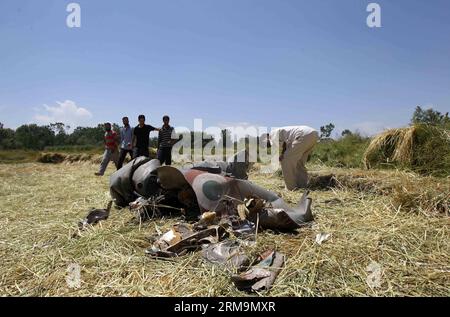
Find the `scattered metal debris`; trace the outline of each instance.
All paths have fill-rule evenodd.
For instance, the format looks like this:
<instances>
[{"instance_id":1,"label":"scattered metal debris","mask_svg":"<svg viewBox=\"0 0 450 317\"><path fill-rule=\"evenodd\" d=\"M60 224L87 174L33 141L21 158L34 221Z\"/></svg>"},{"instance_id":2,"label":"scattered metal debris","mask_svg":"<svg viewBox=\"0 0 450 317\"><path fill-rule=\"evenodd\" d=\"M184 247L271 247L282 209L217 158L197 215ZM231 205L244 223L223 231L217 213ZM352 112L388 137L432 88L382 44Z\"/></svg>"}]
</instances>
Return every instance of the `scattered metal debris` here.
<instances>
[{"instance_id":1,"label":"scattered metal debris","mask_svg":"<svg viewBox=\"0 0 450 317\"><path fill-rule=\"evenodd\" d=\"M249 257L245 254L243 249L238 241L234 240L228 240L221 242L207 245L203 245L202 254L203 258L214 264L223 265L231 271L241 271L250 265L251 261Z\"/></svg>"},{"instance_id":2,"label":"scattered metal debris","mask_svg":"<svg viewBox=\"0 0 450 317\"><path fill-rule=\"evenodd\" d=\"M261 255L261 259L259 263L253 266L245 272L238 275L234 275L231 279L239 290L252 291L256 291L269 290L273 284L276 278L284 265L285 259L284 255L275 251L267 251Z\"/></svg>"},{"instance_id":3,"label":"scattered metal debris","mask_svg":"<svg viewBox=\"0 0 450 317\"><path fill-rule=\"evenodd\" d=\"M106 209L98 209L92 208L89 212L85 219L78 223L78 226L79 230L83 230L87 228L90 225L94 225L98 223L100 221L108 219L112 205L113 201L109 201L109 202Z\"/></svg>"},{"instance_id":4,"label":"scattered metal debris","mask_svg":"<svg viewBox=\"0 0 450 317\"><path fill-rule=\"evenodd\" d=\"M221 241L228 236L228 232L222 226L214 225L199 231L194 231L191 225L182 223L176 225L170 230L157 239L153 244L146 252L148 254L155 257L174 257L184 255L188 252L200 249L203 244L217 243L217 242Z\"/></svg>"},{"instance_id":5,"label":"scattered metal debris","mask_svg":"<svg viewBox=\"0 0 450 317\"><path fill-rule=\"evenodd\" d=\"M135 214L136 218L140 221L149 220L153 219L157 217L161 217L163 213L162 210L170 210L179 211L183 216L185 212L184 208L180 208L174 207L164 204L166 198L163 194L159 196L153 196L147 199L143 197L139 197L134 201L130 203L130 210Z\"/></svg>"},{"instance_id":6,"label":"scattered metal debris","mask_svg":"<svg viewBox=\"0 0 450 317\"><path fill-rule=\"evenodd\" d=\"M231 162L205 162L181 169L170 166L160 166L159 161L139 158L132 161L111 176L110 183L110 192L118 205L123 207L128 205L140 221L161 216L175 212L187 219L198 220L195 224L179 223L166 232L152 238L152 246L145 252L153 257L166 258L181 256L201 249L203 258L210 262L221 265L234 272L246 272L232 276L232 280L239 289L250 291L269 290L284 264L285 256L275 251L269 251L260 256L259 263L249 268L251 260L244 252L244 246L255 244L257 240L258 229L269 229L281 231L292 231L313 220L311 209L311 199L305 191L297 207L291 207L278 195L246 180L246 170L248 166L240 164L236 161Z\"/></svg>"}]
</instances>

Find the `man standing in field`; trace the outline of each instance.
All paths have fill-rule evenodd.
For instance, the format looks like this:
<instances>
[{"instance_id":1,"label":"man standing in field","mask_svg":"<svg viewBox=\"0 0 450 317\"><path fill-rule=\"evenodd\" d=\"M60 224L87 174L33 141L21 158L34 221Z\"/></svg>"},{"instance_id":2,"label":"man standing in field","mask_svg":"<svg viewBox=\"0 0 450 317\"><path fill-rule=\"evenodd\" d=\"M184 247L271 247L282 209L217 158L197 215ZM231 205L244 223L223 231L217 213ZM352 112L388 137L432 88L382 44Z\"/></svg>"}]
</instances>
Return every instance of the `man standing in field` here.
<instances>
[{"instance_id":1,"label":"man standing in field","mask_svg":"<svg viewBox=\"0 0 450 317\"><path fill-rule=\"evenodd\" d=\"M117 133L113 129L110 122L104 124L105 133L104 138L105 150L103 156L102 163L101 161L99 172L95 173L96 176L103 176L106 169L108 165L111 160L115 163L116 167L118 162L118 144L119 142Z\"/></svg>"},{"instance_id":2,"label":"man standing in field","mask_svg":"<svg viewBox=\"0 0 450 317\"><path fill-rule=\"evenodd\" d=\"M314 147L319 139L319 134L317 130L307 126L290 126L277 129L271 133L271 141L275 142L279 141L281 152L279 159L281 166L287 190L293 190L306 187L308 183L308 176L305 164Z\"/></svg>"},{"instance_id":3,"label":"man standing in field","mask_svg":"<svg viewBox=\"0 0 450 317\"><path fill-rule=\"evenodd\" d=\"M122 120L124 126L121 128L120 133L121 140L120 147L120 154L119 159L117 165L117 169L120 169L122 167L127 154L129 154L131 159L132 157L133 159L133 149L132 145L133 139L133 133L134 129L129 125L129 118L127 117L123 117Z\"/></svg>"},{"instance_id":4,"label":"man standing in field","mask_svg":"<svg viewBox=\"0 0 450 317\"><path fill-rule=\"evenodd\" d=\"M163 117L163 127L159 130L158 141L158 159L161 164L171 165L172 161L172 149L173 145L177 140L172 138L172 135L175 129L169 125L170 119L167 115Z\"/></svg>"},{"instance_id":5,"label":"man standing in field","mask_svg":"<svg viewBox=\"0 0 450 317\"><path fill-rule=\"evenodd\" d=\"M134 128L133 135L133 147L135 150L134 157L138 157L142 156L149 157L149 136L150 132L155 131L161 130L150 125L146 125L145 122L146 119L144 115L139 115L138 118L139 124Z\"/></svg>"}]
</instances>

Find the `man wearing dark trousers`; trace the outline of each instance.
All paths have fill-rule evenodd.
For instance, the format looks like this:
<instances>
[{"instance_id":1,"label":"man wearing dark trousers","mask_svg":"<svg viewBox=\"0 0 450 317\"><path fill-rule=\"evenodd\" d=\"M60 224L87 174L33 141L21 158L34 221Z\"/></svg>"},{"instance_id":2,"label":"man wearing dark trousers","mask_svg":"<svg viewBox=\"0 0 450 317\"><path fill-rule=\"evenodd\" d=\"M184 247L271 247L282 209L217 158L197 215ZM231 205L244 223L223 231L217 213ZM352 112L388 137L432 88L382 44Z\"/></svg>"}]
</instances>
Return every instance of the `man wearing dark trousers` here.
<instances>
[{"instance_id":1,"label":"man wearing dark trousers","mask_svg":"<svg viewBox=\"0 0 450 317\"><path fill-rule=\"evenodd\" d=\"M139 115L138 119L139 123L134 129L133 134L133 146L135 151L134 158L142 156L149 157L149 136L150 132L155 131L161 130L150 125L146 125L145 122L146 119L144 115Z\"/></svg>"},{"instance_id":2,"label":"man wearing dark trousers","mask_svg":"<svg viewBox=\"0 0 450 317\"><path fill-rule=\"evenodd\" d=\"M173 144L178 140L172 138L173 136L174 128L169 125L170 119L167 115L163 117L163 127L159 130L158 141L158 159L161 164L171 165L172 161L171 153Z\"/></svg>"},{"instance_id":3,"label":"man wearing dark trousers","mask_svg":"<svg viewBox=\"0 0 450 317\"><path fill-rule=\"evenodd\" d=\"M117 169L120 169L122 167L127 154L129 154L131 159L133 158L133 148L132 144L133 140L133 134L134 128L132 128L129 124L129 118L127 117L123 117L122 120L124 126L120 129L120 135L121 139L120 148L120 152L119 159L117 165Z\"/></svg>"}]
</instances>

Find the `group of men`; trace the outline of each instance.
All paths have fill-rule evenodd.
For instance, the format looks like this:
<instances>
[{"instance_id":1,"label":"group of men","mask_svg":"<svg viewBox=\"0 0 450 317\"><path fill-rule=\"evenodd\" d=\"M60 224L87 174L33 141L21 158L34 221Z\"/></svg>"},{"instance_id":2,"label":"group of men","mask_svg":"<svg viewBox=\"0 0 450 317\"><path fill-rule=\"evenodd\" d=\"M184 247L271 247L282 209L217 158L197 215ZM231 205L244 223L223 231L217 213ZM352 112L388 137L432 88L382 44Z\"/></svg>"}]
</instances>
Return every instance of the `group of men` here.
<instances>
[{"instance_id":1,"label":"group of men","mask_svg":"<svg viewBox=\"0 0 450 317\"><path fill-rule=\"evenodd\" d=\"M173 138L174 132L174 128L169 125L170 119L167 115L163 117L163 124L161 128L156 128L150 125L145 124L145 115L139 115L138 119L139 123L136 127L132 128L127 117L122 118L123 126L120 130L120 136L113 130L110 123L105 123L105 150L99 171L95 175L102 176L111 160L116 164L117 169L121 168L128 153L132 159L141 156L149 157L149 134L153 131L159 131L157 157L161 164L171 165L172 161L172 146L179 140ZM269 144L278 140L281 151L279 158L287 190L293 190L306 187L308 182L308 175L305 165L307 160L319 138L319 134L317 130L307 126L289 126L275 129L271 134L267 135Z\"/></svg>"},{"instance_id":2,"label":"group of men","mask_svg":"<svg viewBox=\"0 0 450 317\"><path fill-rule=\"evenodd\" d=\"M173 144L178 140L172 138L174 128L170 126L170 119L167 115L163 117L163 124L161 128L156 128L151 125L145 124L145 115L138 115L138 125L134 128L130 126L128 117L122 117L123 127L120 128L120 134L113 130L110 122L104 124L105 133L104 138L105 149L99 171L94 174L98 176L103 176L110 161L114 162L117 169L121 169L128 153L131 159L142 156L150 157L149 146L150 132L154 131L158 131L158 148L157 157L161 164L171 165L172 161L171 153Z\"/></svg>"}]
</instances>

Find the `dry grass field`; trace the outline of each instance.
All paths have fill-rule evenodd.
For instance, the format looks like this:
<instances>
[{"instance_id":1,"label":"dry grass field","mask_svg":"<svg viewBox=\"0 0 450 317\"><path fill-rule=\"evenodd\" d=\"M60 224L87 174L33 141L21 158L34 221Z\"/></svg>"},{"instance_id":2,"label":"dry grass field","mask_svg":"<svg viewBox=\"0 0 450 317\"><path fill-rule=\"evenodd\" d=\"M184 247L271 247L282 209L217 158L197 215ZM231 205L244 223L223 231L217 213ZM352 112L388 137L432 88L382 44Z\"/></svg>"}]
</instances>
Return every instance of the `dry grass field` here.
<instances>
[{"instance_id":1,"label":"dry grass field","mask_svg":"<svg viewBox=\"0 0 450 317\"><path fill-rule=\"evenodd\" d=\"M92 176L97 167L89 162L53 164L29 163L0 165L0 295L39 296L248 296L236 290L229 278L230 274L220 267L204 262L198 253L170 260L151 260L144 252L150 244L147 238L158 231L168 229L177 219L163 219L137 224L129 210L113 210L109 219L73 238L79 220L85 216L89 207L104 207L109 199L108 177L98 178ZM248 252L254 254L272 247L287 255L286 264L270 291L256 295L285 296L450 296L450 220L448 216L450 196L450 180L421 177L396 171L332 169L321 166L309 166L313 174L336 174L337 185L330 189L316 189L311 192L315 222L299 230L297 234L280 234L268 231L259 233L256 246L249 247ZM289 203L296 204L302 192L285 192L280 175L261 175L256 166L249 177L256 183L281 194ZM69 288L66 282L68 266L78 264L81 269L81 284L79 288ZM381 268L380 284L374 287L369 286L370 272L367 267L375 261ZM331 233L331 238L320 245L314 241L317 233ZM114 170L109 167L108 175Z\"/></svg>"}]
</instances>

